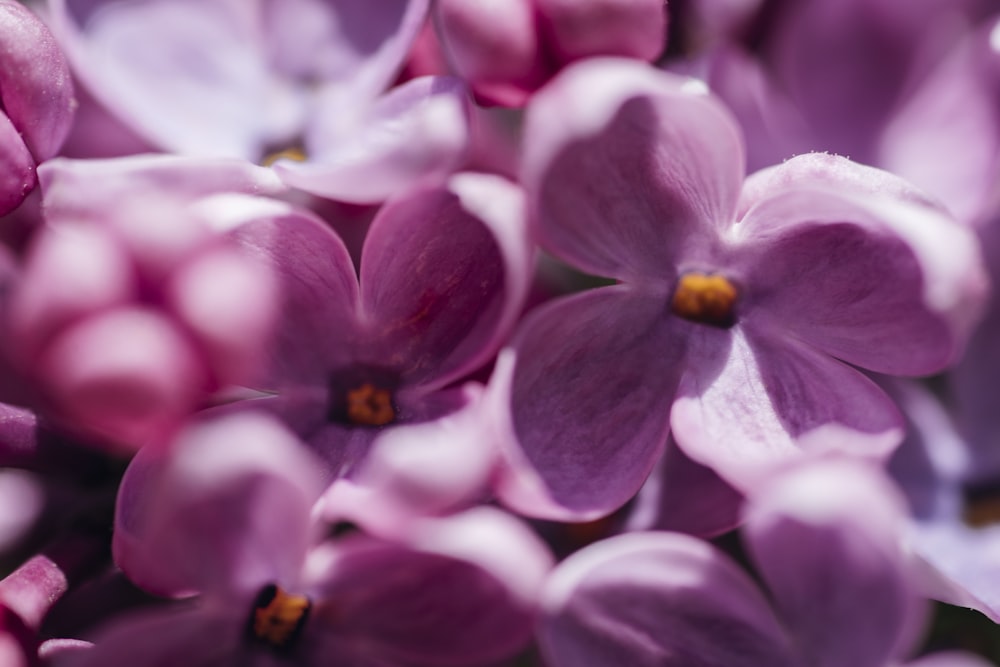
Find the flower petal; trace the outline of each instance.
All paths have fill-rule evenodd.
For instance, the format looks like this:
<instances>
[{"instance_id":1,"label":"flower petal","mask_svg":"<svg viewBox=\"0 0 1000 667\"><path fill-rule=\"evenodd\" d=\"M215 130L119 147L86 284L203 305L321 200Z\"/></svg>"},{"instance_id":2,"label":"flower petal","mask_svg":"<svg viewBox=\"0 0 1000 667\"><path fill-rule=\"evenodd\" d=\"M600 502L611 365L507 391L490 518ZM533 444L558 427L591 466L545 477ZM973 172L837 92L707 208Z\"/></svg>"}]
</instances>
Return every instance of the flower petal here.
<instances>
[{"instance_id":1,"label":"flower petal","mask_svg":"<svg viewBox=\"0 0 1000 667\"><path fill-rule=\"evenodd\" d=\"M884 373L914 375L938 372L957 357L972 324L978 317L987 286L976 238L940 211L912 200L890 175L827 156L793 159L772 171L773 196L761 196L734 230L746 267L746 308L766 326L786 331L848 362ZM867 173L893 190L881 195L852 186Z\"/></svg>"},{"instance_id":2,"label":"flower petal","mask_svg":"<svg viewBox=\"0 0 1000 667\"><path fill-rule=\"evenodd\" d=\"M738 129L728 112L697 82L658 71L633 61L594 58L568 68L533 98L526 115L523 180L542 246L586 272L624 279L672 279L671 265L682 252L689 259L714 239L708 230L721 228L731 220L743 174L743 145Z\"/></svg>"},{"instance_id":3,"label":"flower petal","mask_svg":"<svg viewBox=\"0 0 1000 667\"><path fill-rule=\"evenodd\" d=\"M643 667L686 667L692 665L711 667L790 667L801 664L792 653L790 644L757 586L730 559L704 542L676 533L638 533L606 539L572 555L557 568L543 590L543 615L538 638L552 667L605 667L610 664Z\"/></svg>"},{"instance_id":4,"label":"flower petal","mask_svg":"<svg viewBox=\"0 0 1000 667\"><path fill-rule=\"evenodd\" d=\"M526 296L531 255L523 228L523 199L518 188L501 178L483 175L464 174L449 181L448 189L423 190L389 201L377 215L366 240L361 263L361 299L373 340L369 347L370 363L400 370L404 383L439 387L477 368L492 356L510 330Z\"/></svg>"},{"instance_id":5,"label":"flower petal","mask_svg":"<svg viewBox=\"0 0 1000 667\"><path fill-rule=\"evenodd\" d=\"M262 383L262 387L273 388L283 384L300 384L306 386L326 385L330 371L351 362L357 333L356 313L358 294L358 284L353 263L341 239L322 221L303 210L288 215L259 220L245 224L232 232L241 247L270 266L278 281L279 298L282 308L278 323L271 370Z\"/></svg>"},{"instance_id":6,"label":"flower petal","mask_svg":"<svg viewBox=\"0 0 1000 667\"><path fill-rule=\"evenodd\" d=\"M872 459L884 459L903 438L903 422L894 404L876 385L857 371L795 341L773 341L737 326L726 333L707 330L693 337L678 395L671 412L671 424L678 444L692 459L712 468L726 481L745 492L759 482L761 474L781 463L808 454L832 450Z\"/></svg>"},{"instance_id":7,"label":"flower petal","mask_svg":"<svg viewBox=\"0 0 1000 667\"><path fill-rule=\"evenodd\" d=\"M794 468L770 479L749 500L743 533L756 565L771 589L777 610L809 663L824 667L855 665L859 667L882 667L908 649L924 610L908 577L902 542L906 521L905 501L879 469L849 460L822 460Z\"/></svg>"},{"instance_id":8,"label":"flower petal","mask_svg":"<svg viewBox=\"0 0 1000 667\"><path fill-rule=\"evenodd\" d=\"M551 565L551 557L529 529L495 509L481 508L450 519L418 522L405 540L395 543L354 535L330 546L324 559L314 558L314 585L329 605L317 604L312 622L322 624L330 637L340 641L349 655L362 652L377 664L481 664L507 657L526 646L530 638L537 590Z\"/></svg>"},{"instance_id":9,"label":"flower petal","mask_svg":"<svg viewBox=\"0 0 1000 667\"><path fill-rule=\"evenodd\" d=\"M586 292L539 309L525 323L513 344L517 357L509 394L512 432L518 447L509 453L510 467L499 496L521 513L548 518L592 519L610 512L625 503L639 489L665 445L668 432L668 411L678 379L680 357L684 354L684 342L666 325L665 304L658 296L619 286Z\"/></svg>"},{"instance_id":10,"label":"flower petal","mask_svg":"<svg viewBox=\"0 0 1000 667\"><path fill-rule=\"evenodd\" d=\"M295 587L312 535L310 512L322 489L318 467L297 439L277 422L260 414L248 412L195 423L180 433L168 448L147 447L133 460L119 490L113 546L116 562L138 586L160 594L176 595L205 590L223 596L253 594L266 583Z\"/></svg>"},{"instance_id":11,"label":"flower petal","mask_svg":"<svg viewBox=\"0 0 1000 667\"><path fill-rule=\"evenodd\" d=\"M460 80L449 77L425 77L409 81L386 94L369 109L345 110L344 91L330 90L320 98L315 122L308 130L306 138L307 161L279 160L273 168L286 184L323 197L357 204L378 203L403 190L441 181L461 164L468 151L470 139L468 92Z\"/></svg>"}]
</instances>

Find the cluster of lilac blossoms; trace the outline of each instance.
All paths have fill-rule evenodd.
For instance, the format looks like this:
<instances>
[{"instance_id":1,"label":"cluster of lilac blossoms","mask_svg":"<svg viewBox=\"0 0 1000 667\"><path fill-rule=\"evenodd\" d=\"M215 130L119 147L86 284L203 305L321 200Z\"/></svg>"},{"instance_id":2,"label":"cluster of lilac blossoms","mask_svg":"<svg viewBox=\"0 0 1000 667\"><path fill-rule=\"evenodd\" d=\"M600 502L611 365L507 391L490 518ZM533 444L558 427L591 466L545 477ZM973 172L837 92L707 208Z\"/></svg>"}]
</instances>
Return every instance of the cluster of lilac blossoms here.
<instances>
[{"instance_id":1,"label":"cluster of lilac blossoms","mask_svg":"<svg viewBox=\"0 0 1000 667\"><path fill-rule=\"evenodd\" d=\"M1000 2L973 0L0 0L0 667L205 667L303 665L369 667L983 667L1000 660L1000 503L1000 346Z\"/></svg>"}]
</instances>

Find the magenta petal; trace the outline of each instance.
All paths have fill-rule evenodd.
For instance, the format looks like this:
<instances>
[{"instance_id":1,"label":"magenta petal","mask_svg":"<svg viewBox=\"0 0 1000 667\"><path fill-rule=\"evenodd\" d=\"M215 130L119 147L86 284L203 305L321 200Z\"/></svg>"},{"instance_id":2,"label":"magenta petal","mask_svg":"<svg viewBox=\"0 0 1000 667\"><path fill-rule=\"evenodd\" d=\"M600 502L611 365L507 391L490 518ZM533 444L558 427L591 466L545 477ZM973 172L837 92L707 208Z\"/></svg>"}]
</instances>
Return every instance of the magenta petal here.
<instances>
[{"instance_id":1,"label":"magenta petal","mask_svg":"<svg viewBox=\"0 0 1000 667\"><path fill-rule=\"evenodd\" d=\"M307 161L280 160L273 168L286 184L334 200L362 204L382 202L398 192L421 185L440 182L465 159L470 139L468 91L459 80L448 77L425 77L409 81L386 94L370 108L344 111L343 91L332 90L320 100L316 124L308 130L306 141Z\"/></svg>"},{"instance_id":2,"label":"magenta petal","mask_svg":"<svg viewBox=\"0 0 1000 667\"><path fill-rule=\"evenodd\" d=\"M406 383L439 387L485 363L498 348L514 322L525 296L531 257L523 227L523 200L519 189L502 178L465 173L450 180L448 189L423 190L388 202L375 218L365 243L361 266L362 302L376 356L371 362L399 369Z\"/></svg>"},{"instance_id":3,"label":"magenta petal","mask_svg":"<svg viewBox=\"0 0 1000 667\"><path fill-rule=\"evenodd\" d=\"M211 591L221 595L252 594L262 585L274 582L287 587L297 585L306 551L312 540L310 510L322 490L318 467L298 440L282 426L264 415L248 412L197 423L182 431L168 449L146 448L133 461L119 491L114 548L117 563L136 584L162 594L179 594L192 591Z\"/></svg>"},{"instance_id":4,"label":"magenta petal","mask_svg":"<svg viewBox=\"0 0 1000 667\"><path fill-rule=\"evenodd\" d=\"M500 497L521 513L559 519L556 508L562 507L562 515L593 519L624 504L640 487L664 447L668 432L668 413L678 379L679 361L685 350L682 339L666 327L662 301L656 296L619 286L586 292L539 309L525 324L514 344L517 356L510 396L513 427L520 449L514 452L515 466L526 470L511 475ZM550 498L548 509L536 500L539 483Z\"/></svg>"},{"instance_id":5,"label":"magenta petal","mask_svg":"<svg viewBox=\"0 0 1000 667\"><path fill-rule=\"evenodd\" d=\"M908 578L908 565L902 543L906 520L905 501L878 468L851 461L820 460L777 476L750 498L744 534L753 558L773 595L778 612L810 664L826 667L849 665L860 667L883 667L905 650L923 610Z\"/></svg>"},{"instance_id":6,"label":"magenta petal","mask_svg":"<svg viewBox=\"0 0 1000 667\"><path fill-rule=\"evenodd\" d=\"M5 0L0 5L0 100L3 111L20 134L37 163L54 156L70 131L76 105L68 65L52 34L32 10L21 3Z\"/></svg>"},{"instance_id":7,"label":"magenta petal","mask_svg":"<svg viewBox=\"0 0 1000 667\"><path fill-rule=\"evenodd\" d=\"M543 615L538 638L551 667L606 667L614 664L641 667L791 667L802 663L792 653L790 643L758 588L738 566L707 543L676 533L646 533L614 537L597 543L569 557L556 569L543 591Z\"/></svg>"},{"instance_id":8,"label":"magenta petal","mask_svg":"<svg viewBox=\"0 0 1000 667\"><path fill-rule=\"evenodd\" d=\"M244 224L232 232L242 249L264 261L275 274L278 284L278 299L282 309L278 321L270 372L261 384L273 389L282 384L326 385L330 370L351 361L357 331L356 316L358 284L352 261L341 239L321 220L303 211Z\"/></svg>"},{"instance_id":9,"label":"magenta petal","mask_svg":"<svg viewBox=\"0 0 1000 667\"><path fill-rule=\"evenodd\" d=\"M906 667L991 667L992 663L979 656L974 654L955 651L942 652L934 653L906 663Z\"/></svg>"},{"instance_id":10,"label":"magenta petal","mask_svg":"<svg viewBox=\"0 0 1000 667\"><path fill-rule=\"evenodd\" d=\"M832 450L872 459L884 459L903 438L903 421L894 404L871 380L849 367L795 341L776 342L737 327L725 334L708 331L694 340L688 355L688 362L670 418L677 444L693 459L714 469L723 479L745 492L759 482L761 474L781 463L806 454Z\"/></svg>"},{"instance_id":11,"label":"magenta petal","mask_svg":"<svg viewBox=\"0 0 1000 667\"><path fill-rule=\"evenodd\" d=\"M564 62L593 56L616 55L650 61L656 59L664 49L667 37L667 10L661 0L537 0L538 9L543 19L552 50Z\"/></svg>"},{"instance_id":12,"label":"magenta petal","mask_svg":"<svg viewBox=\"0 0 1000 667\"><path fill-rule=\"evenodd\" d=\"M0 113L0 215L6 214L16 208L34 188L37 182L35 170L35 161L25 144L20 133L7 117Z\"/></svg>"},{"instance_id":13,"label":"magenta petal","mask_svg":"<svg viewBox=\"0 0 1000 667\"><path fill-rule=\"evenodd\" d=\"M694 81L660 72L632 60L594 59L569 67L535 97L527 110L523 179L542 245L584 271L623 279L650 278L671 279L671 265L681 252L688 258L706 248L693 247L692 234L702 245L712 242L704 230L721 227L731 221L744 170L742 138L728 112L706 93L704 86Z\"/></svg>"}]
</instances>

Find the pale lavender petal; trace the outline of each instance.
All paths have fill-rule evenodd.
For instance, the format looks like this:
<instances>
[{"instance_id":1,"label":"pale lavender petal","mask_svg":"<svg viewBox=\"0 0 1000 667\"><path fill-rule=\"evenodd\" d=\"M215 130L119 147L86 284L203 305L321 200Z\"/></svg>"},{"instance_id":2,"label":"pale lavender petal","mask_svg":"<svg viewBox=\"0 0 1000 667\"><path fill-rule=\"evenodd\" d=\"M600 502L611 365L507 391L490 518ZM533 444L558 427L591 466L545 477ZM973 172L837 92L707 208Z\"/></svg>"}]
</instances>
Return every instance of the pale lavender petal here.
<instances>
[{"instance_id":1,"label":"pale lavender petal","mask_svg":"<svg viewBox=\"0 0 1000 667\"><path fill-rule=\"evenodd\" d=\"M424 190L392 200L378 214L366 238L361 267L361 303L370 331L370 363L398 369L405 384L437 388L475 369L489 359L507 336L525 300L532 256L524 229L524 205L520 189L503 179L485 175L464 174L450 180L448 188Z\"/></svg>"},{"instance_id":2,"label":"pale lavender petal","mask_svg":"<svg viewBox=\"0 0 1000 667\"><path fill-rule=\"evenodd\" d=\"M300 92L270 72L254 3L136 0L128 2L83 2L79 0L51 0L52 25L80 80L104 104L150 141L170 151L196 155L237 157L257 161L269 145L291 141L302 122L304 107Z\"/></svg>"},{"instance_id":3,"label":"pale lavender petal","mask_svg":"<svg viewBox=\"0 0 1000 667\"><path fill-rule=\"evenodd\" d=\"M22 3L5 0L0 5L0 96L3 112L18 131L36 161L40 162L54 156L69 132L75 107L72 83L67 63L53 36L33 11Z\"/></svg>"},{"instance_id":4,"label":"pale lavender petal","mask_svg":"<svg viewBox=\"0 0 1000 667\"><path fill-rule=\"evenodd\" d=\"M1000 81L1000 21L992 20L964 40L923 82L919 88L893 117L883 134L880 149L881 164L886 168L914 182L942 199L961 221L978 221L995 203L1000 193L996 185L1000 176L1000 162L996 157L1000 148L1000 110L995 93Z\"/></svg>"},{"instance_id":5,"label":"pale lavender petal","mask_svg":"<svg viewBox=\"0 0 1000 667\"><path fill-rule=\"evenodd\" d=\"M525 514L550 518L596 518L621 506L640 488L667 441L669 411L686 345L676 331L667 326L662 296L620 286L586 292L544 307L528 318L513 344L517 360L509 395L513 433L520 448L509 453L511 469L499 493L504 502Z\"/></svg>"},{"instance_id":6,"label":"pale lavender petal","mask_svg":"<svg viewBox=\"0 0 1000 667\"><path fill-rule=\"evenodd\" d=\"M262 18L269 50L275 68L291 80L331 82L348 89L355 95L370 98L388 86L397 74L428 12L429 0L385 0L375 3L365 0L268 0L264 3Z\"/></svg>"},{"instance_id":7,"label":"pale lavender petal","mask_svg":"<svg viewBox=\"0 0 1000 667\"><path fill-rule=\"evenodd\" d=\"M632 280L671 280L675 260L681 256L695 261L714 241L711 231L727 224L732 218L743 173L744 151L739 131L730 115L698 82L657 71L633 60L591 59L568 68L535 97L527 110L523 178L541 245L586 272Z\"/></svg>"},{"instance_id":8,"label":"pale lavender petal","mask_svg":"<svg viewBox=\"0 0 1000 667\"><path fill-rule=\"evenodd\" d=\"M831 450L874 460L884 460L903 438L903 422L895 405L873 382L854 369L795 341L775 341L738 326L726 332L690 324L701 329L690 333L691 343L677 398L671 412L671 423L677 443L691 458L714 469L725 480L744 492L760 483L760 476L781 463L807 455Z\"/></svg>"},{"instance_id":9,"label":"pale lavender petal","mask_svg":"<svg viewBox=\"0 0 1000 667\"><path fill-rule=\"evenodd\" d=\"M272 170L242 160L186 157L175 155L146 154L112 159L75 160L56 158L39 167L39 181L45 195L46 214L50 218L95 219L100 220L108 217L108 209L123 198L130 196L137 191L165 191L187 200L222 192L233 192L249 194L279 194L287 190Z\"/></svg>"},{"instance_id":10,"label":"pale lavender petal","mask_svg":"<svg viewBox=\"0 0 1000 667\"><path fill-rule=\"evenodd\" d=\"M543 590L543 616L539 632L540 642L552 667L605 667L610 664L648 667L790 667L801 664L763 595L749 577L721 552L694 538L674 533L643 533L609 538L572 555L557 568Z\"/></svg>"},{"instance_id":11,"label":"pale lavender petal","mask_svg":"<svg viewBox=\"0 0 1000 667\"><path fill-rule=\"evenodd\" d=\"M755 326L786 331L850 363L881 372L911 375L935 373L956 359L974 322L978 319L988 285L977 242L972 233L939 210L920 201L919 195L893 176L831 156L807 156L792 160L747 182L754 203L733 230L747 280L746 309L754 309ZM784 258L782 262L771 261L776 252Z\"/></svg>"},{"instance_id":12,"label":"pale lavender petal","mask_svg":"<svg viewBox=\"0 0 1000 667\"><path fill-rule=\"evenodd\" d=\"M370 108L355 109L345 108L344 91L334 89L320 97L314 122L306 132L306 161L279 160L273 168L286 184L329 199L361 204L382 202L399 191L431 183L439 183L459 166L467 155L470 140L468 92L459 80L448 77L422 77L403 84L386 94Z\"/></svg>"},{"instance_id":13,"label":"pale lavender petal","mask_svg":"<svg viewBox=\"0 0 1000 667\"><path fill-rule=\"evenodd\" d=\"M660 55L666 45L667 11L662 0L537 0L538 11L542 17L543 29L547 29L548 47L562 62L596 56L621 56L651 61Z\"/></svg>"},{"instance_id":14,"label":"pale lavender petal","mask_svg":"<svg viewBox=\"0 0 1000 667\"><path fill-rule=\"evenodd\" d=\"M353 264L343 242L323 221L303 211L287 216L261 220L240 226L232 234L243 249L264 261L276 275L281 306L270 371L261 386L273 388L283 384L326 385L330 371L352 361L357 333L356 312L359 287Z\"/></svg>"},{"instance_id":15,"label":"pale lavender petal","mask_svg":"<svg viewBox=\"0 0 1000 667\"><path fill-rule=\"evenodd\" d=\"M114 542L116 562L136 584L164 595L195 591L210 591L219 595L252 595L264 584L275 583L286 587L295 586L312 536L310 509L323 490L317 463L291 433L272 419L256 413L248 412L195 423L180 433L169 448L146 448L133 462L120 488Z\"/></svg>"},{"instance_id":16,"label":"pale lavender petal","mask_svg":"<svg viewBox=\"0 0 1000 667\"><path fill-rule=\"evenodd\" d=\"M908 649L924 610L909 578L902 537L906 526L905 500L878 468L854 461L829 459L794 468L774 477L749 499L743 533L753 559L772 593L778 612L810 664L826 667L853 665L860 667L882 667Z\"/></svg>"}]
</instances>

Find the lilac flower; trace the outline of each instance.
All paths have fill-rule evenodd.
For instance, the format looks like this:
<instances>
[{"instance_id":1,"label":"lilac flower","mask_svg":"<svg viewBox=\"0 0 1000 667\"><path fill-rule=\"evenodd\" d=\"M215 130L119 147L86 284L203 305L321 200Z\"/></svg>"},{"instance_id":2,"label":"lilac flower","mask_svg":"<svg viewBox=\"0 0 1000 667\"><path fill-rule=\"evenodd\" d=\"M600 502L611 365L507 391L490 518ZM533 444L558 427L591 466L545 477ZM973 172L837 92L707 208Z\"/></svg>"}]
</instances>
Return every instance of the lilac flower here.
<instances>
[{"instance_id":1,"label":"lilac flower","mask_svg":"<svg viewBox=\"0 0 1000 667\"><path fill-rule=\"evenodd\" d=\"M15 0L3 0L0 4L0 93L0 150L3 156L0 166L0 215L5 214L18 206L36 185L36 165L55 155L70 129L75 104L68 66L63 55L49 31L30 9Z\"/></svg>"},{"instance_id":2,"label":"lilac flower","mask_svg":"<svg viewBox=\"0 0 1000 667\"><path fill-rule=\"evenodd\" d=\"M126 573L147 590L174 596L197 591L198 596L172 607L127 616L94 637L95 645L77 664L325 665L440 664L473 665L499 659L520 649L530 638L534 594L552 562L536 537L508 516L486 508L448 519L414 521L399 533L354 533L320 543L317 524L310 517L311 507L322 489L316 463L293 435L274 421L261 415L241 414L191 425L167 451L144 448L132 463L121 485L114 546L116 559Z\"/></svg>"},{"instance_id":3,"label":"lilac flower","mask_svg":"<svg viewBox=\"0 0 1000 667\"><path fill-rule=\"evenodd\" d=\"M671 430L683 452L744 491L773 464L810 452L835 449L873 458L885 457L902 437L902 423L891 400L853 366L899 375L933 374L955 361L987 287L974 237L904 181L832 155L805 155L743 179L743 143L729 114L697 84L627 61L607 59L575 65L536 96L526 120L524 180L537 237L544 248L586 272L613 277L621 283L552 302L528 317L513 344L517 359L512 378L496 377L497 392L511 392L511 430L518 442L503 499L519 510L541 516L595 516L621 505L636 492L660 454Z\"/></svg>"},{"instance_id":4,"label":"lilac flower","mask_svg":"<svg viewBox=\"0 0 1000 667\"><path fill-rule=\"evenodd\" d=\"M23 276L11 298L9 318L10 350L18 370L33 382L33 405L70 425L134 448L168 428L196 407L210 393L228 385L249 380L258 365L275 310L273 278L238 250L230 238L212 226L236 225L247 219L282 217L290 207L272 200L233 193L266 187L268 171L235 162L197 163L178 159L140 158L102 163L49 162L42 171L48 225L34 238Z\"/></svg>"},{"instance_id":5,"label":"lilac flower","mask_svg":"<svg viewBox=\"0 0 1000 667\"><path fill-rule=\"evenodd\" d=\"M439 0L434 10L434 19L443 49L455 71L470 83L477 95L488 101L507 106L523 106L532 93L549 80L558 70L572 62L594 56L620 56L652 61L663 51L666 39L666 10L661 0L514 0L502 3L471 3L460 0Z\"/></svg>"},{"instance_id":6,"label":"lilac flower","mask_svg":"<svg viewBox=\"0 0 1000 667\"><path fill-rule=\"evenodd\" d=\"M244 246L271 262L282 283L283 310L269 374L254 387L277 394L247 404L274 410L326 460L333 475L349 473L381 432L400 425L428 422L472 406L477 390L448 387L490 360L515 322L527 288L532 255L523 229L523 200L520 190L505 180L487 175L459 174L441 188L425 188L396 197L382 207L369 228L357 272L340 239L319 219L271 220L244 226L235 233Z\"/></svg>"},{"instance_id":7,"label":"lilac flower","mask_svg":"<svg viewBox=\"0 0 1000 667\"><path fill-rule=\"evenodd\" d=\"M382 95L392 82L427 12L428 0L390 0L373 4L364 0L297 0L285 2L206 0L131 0L127 2L51 0L52 25L78 76L95 98L151 143L167 151L199 156L228 157L271 163L287 183L319 195L356 202L379 202L402 186L443 177L462 159L468 134L464 87L455 80L433 77L415 80Z\"/></svg>"},{"instance_id":8,"label":"lilac flower","mask_svg":"<svg viewBox=\"0 0 1000 667\"><path fill-rule=\"evenodd\" d=\"M606 540L578 552L559 565L543 590L539 640L551 666L595 667L613 664L671 666L694 665L738 667L815 666L885 667L908 651L924 611L909 579L901 537L905 519L903 501L879 471L857 463L831 459L797 467L776 476L748 505L744 541L770 596L728 557L702 541L677 533L637 533Z\"/></svg>"}]
</instances>

